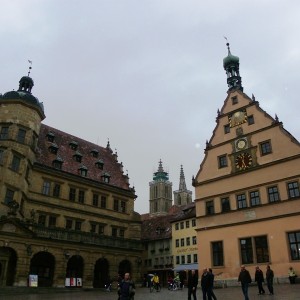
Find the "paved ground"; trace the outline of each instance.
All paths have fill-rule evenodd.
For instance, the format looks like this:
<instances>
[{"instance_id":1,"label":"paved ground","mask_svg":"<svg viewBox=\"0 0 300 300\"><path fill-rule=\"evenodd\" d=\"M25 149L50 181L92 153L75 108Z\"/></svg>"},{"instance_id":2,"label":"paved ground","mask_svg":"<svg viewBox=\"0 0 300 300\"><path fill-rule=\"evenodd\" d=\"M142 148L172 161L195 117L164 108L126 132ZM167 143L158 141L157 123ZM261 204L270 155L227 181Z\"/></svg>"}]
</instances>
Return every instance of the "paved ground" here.
<instances>
[{"instance_id":1,"label":"paved ground","mask_svg":"<svg viewBox=\"0 0 300 300\"><path fill-rule=\"evenodd\" d=\"M117 300L117 295L116 291L106 292L102 290L86 289L80 289L72 290L64 288L60 289L52 288L2 288L0 291L0 300L40 300L46 300L50 299L61 300L76 300L80 299L89 300ZM300 300L300 284L292 285L284 284L274 285L274 291L275 295L272 296L268 295L261 296L257 295L257 288L253 286L249 288L249 296L250 300ZM187 299L187 289L175 291L170 291L164 288L159 292L150 293L147 288L137 288L135 300L156 300L160 299L167 300L178 300ZM231 288L215 289L215 293L218 299L219 300L244 300L240 287L229 287ZM202 300L202 294L201 289L198 288L197 293L198 300ZM265 289L267 293L267 288L265 288Z\"/></svg>"}]
</instances>

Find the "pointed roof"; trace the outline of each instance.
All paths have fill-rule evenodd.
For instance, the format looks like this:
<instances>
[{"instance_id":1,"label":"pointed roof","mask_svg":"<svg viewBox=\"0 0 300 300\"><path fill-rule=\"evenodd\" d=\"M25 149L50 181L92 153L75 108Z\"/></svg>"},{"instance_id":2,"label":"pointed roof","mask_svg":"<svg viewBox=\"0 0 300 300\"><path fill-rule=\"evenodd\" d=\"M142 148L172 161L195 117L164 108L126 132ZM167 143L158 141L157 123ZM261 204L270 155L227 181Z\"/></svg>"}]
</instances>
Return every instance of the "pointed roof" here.
<instances>
[{"instance_id":1,"label":"pointed roof","mask_svg":"<svg viewBox=\"0 0 300 300\"><path fill-rule=\"evenodd\" d=\"M183 168L182 164L181 166L180 173L179 188L180 191L187 190L185 179Z\"/></svg>"},{"instance_id":2,"label":"pointed roof","mask_svg":"<svg viewBox=\"0 0 300 300\"><path fill-rule=\"evenodd\" d=\"M158 181L165 181L169 180L168 173L164 171L162 164L162 162L160 158L159 164L158 171L154 173L153 178L153 180Z\"/></svg>"}]
</instances>

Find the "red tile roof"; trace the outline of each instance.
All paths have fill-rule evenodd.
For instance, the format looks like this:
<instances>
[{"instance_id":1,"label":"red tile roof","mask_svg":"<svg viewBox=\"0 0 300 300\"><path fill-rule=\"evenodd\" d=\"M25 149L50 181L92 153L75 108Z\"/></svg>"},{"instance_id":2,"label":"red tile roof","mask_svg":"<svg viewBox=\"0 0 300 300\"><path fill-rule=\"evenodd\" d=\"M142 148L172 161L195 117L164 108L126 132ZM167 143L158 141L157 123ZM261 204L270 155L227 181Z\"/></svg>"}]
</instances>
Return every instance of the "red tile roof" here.
<instances>
[{"instance_id":1,"label":"red tile roof","mask_svg":"<svg viewBox=\"0 0 300 300\"><path fill-rule=\"evenodd\" d=\"M117 161L116 156L109 147L105 148L82 139L49 126L42 124L38 140L37 149L37 163L47 167L53 168L52 164L54 160L58 159L63 161L61 170L68 173L79 176L79 171L80 167L87 167L87 175L85 178L105 184L104 183L101 176L107 172L110 176L110 181L107 185L112 185L123 189L130 190L128 176L124 175L122 169L122 165ZM57 154L52 153L49 151L49 147L54 144L58 147ZM81 162L74 161L73 155L79 152L82 156ZM103 160L104 165L102 170L95 164L99 159ZM75 142L78 146L76 150L72 150L70 146L70 142ZM54 136L54 141L50 142L47 137L49 133ZM93 157L92 152L96 150L99 152L97 157Z\"/></svg>"}]
</instances>

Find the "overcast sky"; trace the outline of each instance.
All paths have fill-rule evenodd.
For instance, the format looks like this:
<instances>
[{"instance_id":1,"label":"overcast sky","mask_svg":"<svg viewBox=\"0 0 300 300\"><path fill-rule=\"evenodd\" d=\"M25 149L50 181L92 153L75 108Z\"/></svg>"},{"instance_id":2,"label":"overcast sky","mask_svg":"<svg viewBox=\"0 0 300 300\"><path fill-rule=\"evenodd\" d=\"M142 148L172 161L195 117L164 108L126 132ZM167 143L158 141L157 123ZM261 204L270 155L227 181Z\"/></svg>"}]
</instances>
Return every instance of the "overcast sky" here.
<instances>
[{"instance_id":1,"label":"overcast sky","mask_svg":"<svg viewBox=\"0 0 300 300\"><path fill-rule=\"evenodd\" d=\"M299 116L300 54L300 1L296 0L209 0L40 0L0 0L0 29L1 47L0 54L1 94L18 88L19 79L28 72L29 60L33 61L31 75L35 83L32 93L44 103L46 118L43 123L105 147L109 139L112 148L118 155L129 175L131 186L135 186L138 197L135 203L135 210L140 213L149 212L149 185L161 159L173 185L173 191L179 188L180 165L183 164L187 187L194 192L191 182L203 160L206 141L210 139L216 123L217 110L221 108L227 95L226 75L223 66L223 59L227 54L225 35L229 39L232 54L240 57L240 72L245 93L250 97L253 93L263 109L273 117L277 114L284 127L299 140L300 136Z\"/></svg>"}]
</instances>

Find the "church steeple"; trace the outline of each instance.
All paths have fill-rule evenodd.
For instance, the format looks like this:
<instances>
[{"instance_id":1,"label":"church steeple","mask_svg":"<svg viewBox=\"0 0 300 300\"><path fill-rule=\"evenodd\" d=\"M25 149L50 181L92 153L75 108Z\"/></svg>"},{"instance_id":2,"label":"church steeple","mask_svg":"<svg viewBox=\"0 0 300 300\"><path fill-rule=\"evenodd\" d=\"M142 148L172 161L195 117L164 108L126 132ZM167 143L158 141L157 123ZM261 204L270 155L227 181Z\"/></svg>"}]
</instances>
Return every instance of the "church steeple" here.
<instances>
[{"instance_id":1,"label":"church steeple","mask_svg":"<svg viewBox=\"0 0 300 300\"><path fill-rule=\"evenodd\" d=\"M185 205L186 205L192 202L192 191L189 191L186 186L185 178L182 164L180 170L179 188L178 190L173 192L174 196L174 204L178 206Z\"/></svg>"},{"instance_id":2,"label":"church steeple","mask_svg":"<svg viewBox=\"0 0 300 300\"><path fill-rule=\"evenodd\" d=\"M227 83L229 88L228 91L230 91L236 89L243 91L242 82L239 72L239 57L232 55L230 50L229 43L227 43L228 53L227 58L226 56L223 60L223 66L226 72L227 76Z\"/></svg>"},{"instance_id":3,"label":"church steeple","mask_svg":"<svg viewBox=\"0 0 300 300\"><path fill-rule=\"evenodd\" d=\"M150 197L149 201L150 209L149 211L150 215L163 215L167 214L172 205L172 184L169 180L169 176L167 172L165 172L163 168L162 162L160 159L157 172L153 173L153 181L149 182L150 190Z\"/></svg>"}]
</instances>

